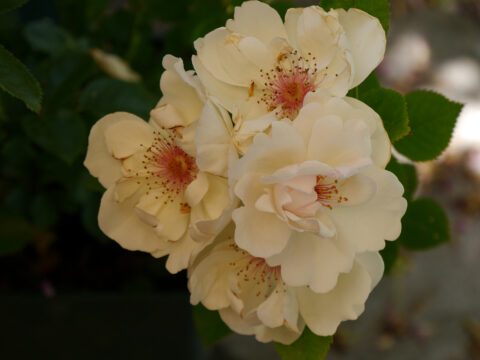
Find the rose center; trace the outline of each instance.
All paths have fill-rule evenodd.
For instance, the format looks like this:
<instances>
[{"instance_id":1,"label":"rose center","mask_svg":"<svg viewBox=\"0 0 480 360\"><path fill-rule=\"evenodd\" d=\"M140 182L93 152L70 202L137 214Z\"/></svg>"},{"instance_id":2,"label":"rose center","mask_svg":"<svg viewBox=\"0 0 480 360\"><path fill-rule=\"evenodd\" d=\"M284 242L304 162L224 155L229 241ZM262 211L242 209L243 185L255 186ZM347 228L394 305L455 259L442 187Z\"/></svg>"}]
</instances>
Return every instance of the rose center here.
<instances>
[{"instance_id":1,"label":"rose center","mask_svg":"<svg viewBox=\"0 0 480 360\"><path fill-rule=\"evenodd\" d=\"M262 102L266 104L269 111L275 110L275 114L280 118L288 118L292 120L296 117L303 104L304 99L307 93L317 88L317 82L316 78L317 70L315 63L315 58L309 59L298 55L297 51L286 54L282 54L279 58L277 66L270 70L265 72L261 69L261 77L265 79L264 88L261 99L257 102Z\"/></svg>"},{"instance_id":2,"label":"rose center","mask_svg":"<svg viewBox=\"0 0 480 360\"><path fill-rule=\"evenodd\" d=\"M318 175L317 178L317 183L314 188L314 189L317 194L317 200L321 205L333 210L333 205L348 201L349 199L346 197L339 195L338 184L338 180L329 181L325 176Z\"/></svg>"}]
</instances>

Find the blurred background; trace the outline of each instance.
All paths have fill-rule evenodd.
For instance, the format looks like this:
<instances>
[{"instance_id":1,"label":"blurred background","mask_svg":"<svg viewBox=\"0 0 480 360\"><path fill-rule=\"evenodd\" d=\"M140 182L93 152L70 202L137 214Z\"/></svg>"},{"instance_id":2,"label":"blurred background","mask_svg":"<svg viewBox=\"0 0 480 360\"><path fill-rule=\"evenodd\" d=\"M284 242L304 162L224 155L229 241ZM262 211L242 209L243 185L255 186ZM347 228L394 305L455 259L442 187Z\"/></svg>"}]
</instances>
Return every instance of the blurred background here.
<instances>
[{"instance_id":1,"label":"blurred background","mask_svg":"<svg viewBox=\"0 0 480 360\"><path fill-rule=\"evenodd\" d=\"M22 8L0 16L0 43L23 61L40 82L44 93L43 106L40 115L29 112L21 102L0 91L0 359L88 359L107 358L128 359L278 359L272 346L257 343L252 337L231 335L205 350L194 330L186 285L186 274L169 275L164 268L164 261L139 252L127 252L99 232L96 217L103 188L82 166L90 127L103 115L120 110L132 112L145 118L160 97L159 78L162 72L161 59L166 52L183 58L189 69L194 40L226 22L241 0L31 0ZM420 186L416 196L431 196L445 206L449 213L452 242L427 252L402 252L393 269L372 293L360 320L341 325L327 360L411 360L457 360L480 359L480 4L478 0L391 0L392 15L385 60L376 71L383 86L405 93L417 88L433 89L454 100L466 103L448 150L437 161L419 164ZM270 2L283 15L289 6L311 6L315 1L279 1Z\"/></svg>"}]
</instances>

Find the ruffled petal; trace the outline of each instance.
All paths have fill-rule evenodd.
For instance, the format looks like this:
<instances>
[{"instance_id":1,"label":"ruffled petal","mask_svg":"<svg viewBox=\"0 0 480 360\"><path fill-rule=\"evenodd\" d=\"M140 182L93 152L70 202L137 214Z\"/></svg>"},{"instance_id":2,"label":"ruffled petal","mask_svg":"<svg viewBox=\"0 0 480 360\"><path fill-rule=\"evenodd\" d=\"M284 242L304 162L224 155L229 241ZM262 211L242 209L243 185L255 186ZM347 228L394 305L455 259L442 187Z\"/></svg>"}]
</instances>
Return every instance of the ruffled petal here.
<instances>
[{"instance_id":1,"label":"ruffled petal","mask_svg":"<svg viewBox=\"0 0 480 360\"><path fill-rule=\"evenodd\" d=\"M286 35L282 20L278 13L268 5L262 2L256 1L246 1L240 6L235 8L234 18L227 21L226 28L232 31L243 35L255 37L262 41L266 45L270 43L275 37L281 37L286 38Z\"/></svg>"},{"instance_id":2,"label":"ruffled petal","mask_svg":"<svg viewBox=\"0 0 480 360\"><path fill-rule=\"evenodd\" d=\"M364 309L364 304L371 290L371 279L366 269L358 263L356 263L348 274L343 274L338 278L338 282L334 289L327 293L317 293L306 287L296 288L300 312L308 327L316 334L320 336L328 336L334 334L341 321L348 320L352 320L357 319Z\"/></svg>"},{"instance_id":3,"label":"ruffled petal","mask_svg":"<svg viewBox=\"0 0 480 360\"><path fill-rule=\"evenodd\" d=\"M352 8L347 11L340 9L336 10L338 14L338 18L344 30L349 43L349 49L352 55L355 67L352 88L360 84L380 63L383 59L386 46L386 38L385 33L378 19L359 9Z\"/></svg>"},{"instance_id":4,"label":"ruffled petal","mask_svg":"<svg viewBox=\"0 0 480 360\"><path fill-rule=\"evenodd\" d=\"M121 162L117 159L113 157L111 152L108 147L105 135L108 128L117 123L125 121L143 122L143 120L131 114L123 112L116 112L118 113L109 114L97 121L91 129L88 142L89 142L87 153L84 164L93 176L97 177L100 183L106 188L110 187L112 184L122 176L121 167Z\"/></svg>"},{"instance_id":5,"label":"ruffled petal","mask_svg":"<svg viewBox=\"0 0 480 360\"><path fill-rule=\"evenodd\" d=\"M311 233L305 232L295 232L291 237L287 245L282 252L266 259L270 266L281 266L282 279L288 286L309 286L313 291L323 293L327 292L334 288L340 273L345 273L351 270L354 257L354 246L348 239L339 236L332 239L326 239Z\"/></svg>"},{"instance_id":6,"label":"ruffled petal","mask_svg":"<svg viewBox=\"0 0 480 360\"><path fill-rule=\"evenodd\" d=\"M252 206L245 206L237 209L233 212L232 217L236 225L235 234L235 241L240 248L244 249L254 256L266 258L279 253L284 249L288 242L292 232L287 224L278 219L278 217L272 214L259 211Z\"/></svg>"},{"instance_id":7,"label":"ruffled petal","mask_svg":"<svg viewBox=\"0 0 480 360\"><path fill-rule=\"evenodd\" d=\"M144 150L151 146L154 139L153 128L147 123L134 115L123 113L124 119L113 124L106 129L105 134L106 143L109 150L115 158L120 159L126 158L132 155L136 152L143 149Z\"/></svg>"},{"instance_id":8,"label":"ruffled petal","mask_svg":"<svg viewBox=\"0 0 480 360\"><path fill-rule=\"evenodd\" d=\"M362 175L369 177L377 184L377 190L374 197L369 201L358 206L335 208L332 212L332 217L337 225L337 229L345 236L355 240L356 246L358 252L371 251L377 251L383 249L385 245L385 240L394 240L400 235L401 229L401 218L404 214L406 210L407 204L406 200L402 197L403 191L403 187L395 175L388 171L379 168L375 166L372 166L362 172Z\"/></svg>"},{"instance_id":9,"label":"ruffled petal","mask_svg":"<svg viewBox=\"0 0 480 360\"><path fill-rule=\"evenodd\" d=\"M124 248L128 250L139 250L152 253L159 249L165 248L166 244L166 240L157 236L153 227L140 220L140 219L134 211L134 204L136 200L134 196L122 202L118 202L115 198L115 187L111 186L104 194L101 201L98 218L100 229L109 237L116 241Z\"/></svg>"}]
</instances>

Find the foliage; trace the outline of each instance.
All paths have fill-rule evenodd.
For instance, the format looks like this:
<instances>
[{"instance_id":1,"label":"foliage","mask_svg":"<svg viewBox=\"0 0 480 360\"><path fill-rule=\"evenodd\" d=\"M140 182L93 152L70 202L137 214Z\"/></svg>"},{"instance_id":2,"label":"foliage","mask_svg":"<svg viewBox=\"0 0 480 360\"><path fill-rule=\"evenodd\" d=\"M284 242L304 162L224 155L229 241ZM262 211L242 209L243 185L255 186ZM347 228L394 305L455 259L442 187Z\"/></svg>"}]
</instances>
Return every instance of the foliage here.
<instances>
[{"instance_id":1,"label":"foliage","mask_svg":"<svg viewBox=\"0 0 480 360\"><path fill-rule=\"evenodd\" d=\"M292 344L287 346L282 344L276 343L275 348L283 360L294 360L298 359L313 360L321 360L325 357L333 340L332 336L323 337L313 334L306 326L301 336Z\"/></svg>"},{"instance_id":2,"label":"foliage","mask_svg":"<svg viewBox=\"0 0 480 360\"><path fill-rule=\"evenodd\" d=\"M194 306L192 310L193 314L193 319L197 330L203 343L205 347L211 346L222 338L232 333L232 332L228 327L221 319L217 311L211 311L205 308L203 305L199 304L199 305Z\"/></svg>"}]
</instances>

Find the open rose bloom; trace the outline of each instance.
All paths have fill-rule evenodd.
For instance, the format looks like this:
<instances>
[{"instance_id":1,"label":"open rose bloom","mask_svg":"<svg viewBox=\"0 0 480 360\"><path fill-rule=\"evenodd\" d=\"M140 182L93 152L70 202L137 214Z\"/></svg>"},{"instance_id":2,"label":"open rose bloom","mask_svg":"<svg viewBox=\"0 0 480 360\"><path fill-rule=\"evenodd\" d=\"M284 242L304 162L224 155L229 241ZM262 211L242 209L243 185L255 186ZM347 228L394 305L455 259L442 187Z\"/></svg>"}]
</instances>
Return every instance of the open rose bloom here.
<instances>
[{"instance_id":1,"label":"open rose bloom","mask_svg":"<svg viewBox=\"0 0 480 360\"><path fill-rule=\"evenodd\" d=\"M208 309L218 311L224 322L235 332L257 336L258 341L290 344L300 337L306 325L315 334L323 336L334 334L341 321L355 319L363 312L365 301L383 275L383 261L378 252L399 236L407 203L403 196L403 187L394 174L384 169L391 157L391 144L380 117L364 103L346 96L348 90L360 84L382 60L385 47L385 33L377 19L357 9L325 11L317 6L288 10L284 21L268 4L249 0L236 9L233 19L195 42L194 70L185 71L181 60L167 54L163 62L165 69L160 85L163 95L147 122L129 113L114 113L101 118L91 131L85 165L106 189L99 211L100 228L125 249L147 251L157 258L168 254L167 269L173 273L186 269L192 304L202 303Z\"/></svg>"}]
</instances>

